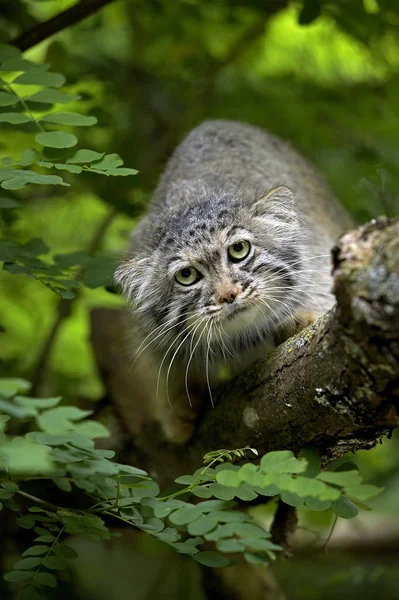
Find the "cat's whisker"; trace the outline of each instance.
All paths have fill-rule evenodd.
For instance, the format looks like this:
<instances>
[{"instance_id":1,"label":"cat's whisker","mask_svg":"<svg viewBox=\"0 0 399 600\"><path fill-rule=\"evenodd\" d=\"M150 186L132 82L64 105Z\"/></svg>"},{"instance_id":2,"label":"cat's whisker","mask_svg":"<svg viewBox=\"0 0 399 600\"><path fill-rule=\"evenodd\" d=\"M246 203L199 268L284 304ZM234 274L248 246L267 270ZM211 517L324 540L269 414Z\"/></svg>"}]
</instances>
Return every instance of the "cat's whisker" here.
<instances>
[{"instance_id":1,"label":"cat's whisker","mask_svg":"<svg viewBox=\"0 0 399 600\"><path fill-rule=\"evenodd\" d=\"M231 340L231 336L230 336L224 331L222 323L218 323L220 324L215 324L219 333L220 337L220 346L222 350L224 360L226 363L226 357L224 351L225 350L233 358L234 358L233 354L231 352L228 347L227 347L223 338L224 335L230 338Z\"/></svg>"},{"instance_id":2,"label":"cat's whisker","mask_svg":"<svg viewBox=\"0 0 399 600\"><path fill-rule=\"evenodd\" d=\"M264 298L260 299L260 303L261 301L268 309L270 311L274 314L277 320L279 319L279 317L272 307L270 305Z\"/></svg>"},{"instance_id":3,"label":"cat's whisker","mask_svg":"<svg viewBox=\"0 0 399 600\"><path fill-rule=\"evenodd\" d=\"M210 340L210 336L212 329L212 325L213 325L212 321L209 321L209 325L207 338L207 342L206 363L206 377L208 389L210 397L211 403L212 408L214 408L213 396L212 393L209 376L209 358Z\"/></svg>"},{"instance_id":4,"label":"cat's whisker","mask_svg":"<svg viewBox=\"0 0 399 600\"><path fill-rule=\"evenodd\" d=\"M182 315L178 315L169 319L166 323L161 325L157 327L149 334L145 338L137 350L136 356L130 368L131 369L142 353L158 339L172 329L184 323L184 317L192 311L187 311ZM148 338L155 333L160 328L162 328L158 335L149 342L142 348L143 345ZM172 322L179 318L182 320L176 324Z\"/></svg>"},{"instance_id":5,"label":"cat's whisker","mask_svg":"<svg viewBox=\"0 0 399 600\"><path fill-rule=\"evenodd\" d=\"M194 324L191 325L188 333L182 340L175 351L172 357L167 371L165 384L166 388L166 392L167 400L170 406L171 406L171 402L170 402L168 386L169 378L170 373L174 360L180 349L188 337L193 333L193 329L198 325L200 324L200 317L198 317Z\"/></svg>"},{"instance_id":6,"label":"cat's whisker","mask_svg":"<svg viewBox=\"0 0 399 600\"><path fill-rule=\"evenodd\" d=\"M156 389L156 395L158 398L159 394L159 390L161 374L162 368L167 356L169 352L173 347L174 345L179 339L191 326L190 324L188 327L184 328L170 344L167 349L163 357L158 370L158 373Z\"/></svg>"},{"instance_id":7,"label":"cat's whisker","mask_svg":"<svg viewBox=\"0 0 399 600\"><path fill-rule=\"evenodd\" d=\"M190 343L190 356L188 362L186 366L185 377L185 387L187 396L189 401L190 407L192 407L191 399L188 388L188 378L190 365L196 349L200 342L202 336L206 328L204 328L201 332L195 345L192 350L192 342L194 338L195 334L197 330L201 325L207 317L203 317L192 334L192 339Z\"/></svg>"}]
</instances>

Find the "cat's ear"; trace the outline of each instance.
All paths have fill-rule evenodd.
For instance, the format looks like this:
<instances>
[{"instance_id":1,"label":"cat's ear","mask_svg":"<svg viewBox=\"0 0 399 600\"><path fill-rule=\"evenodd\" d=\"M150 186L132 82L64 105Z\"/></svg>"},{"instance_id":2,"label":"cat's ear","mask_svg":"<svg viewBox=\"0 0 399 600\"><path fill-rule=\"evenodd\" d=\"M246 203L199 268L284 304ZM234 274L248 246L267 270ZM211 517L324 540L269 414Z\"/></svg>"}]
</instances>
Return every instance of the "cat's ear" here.
<instances>
[{"instance_id":1,"label":"cat's ear","mask_svg":"<svg viewBox=\"0 0 399 600\"><path fill-rule=\"evenodd\" d=\"M270 190L263 194L252 204L253 217L269 217L280 220L291 220L295 215L294 200L294 196L291 190L285 186L279 186Z\"/></svg>"}]
</instances>

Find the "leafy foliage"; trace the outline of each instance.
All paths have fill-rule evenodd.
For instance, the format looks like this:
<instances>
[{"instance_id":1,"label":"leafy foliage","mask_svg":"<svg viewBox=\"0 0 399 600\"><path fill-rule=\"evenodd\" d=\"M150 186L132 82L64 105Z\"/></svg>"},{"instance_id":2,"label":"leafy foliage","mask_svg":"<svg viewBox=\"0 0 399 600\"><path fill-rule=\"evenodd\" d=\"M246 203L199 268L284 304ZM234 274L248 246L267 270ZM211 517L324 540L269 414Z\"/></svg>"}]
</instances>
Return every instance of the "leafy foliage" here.
<instances>
[{"instance_id":1,"label":"leafy foliage","mask_svg":"<svg viewBox=\"0 0 399 600\"><path fill-rule=\"evenodd\" d=\"M22 58L20 52L14 47L0 44L0 111L0 124L13 126L30 124L27 129L22 128L28 144L32 136L32 128L39 130L35 136L36 148L24 148L18 160L8 155L1 158L0 175L0 186L6 190L19 190L30 184L70 186L61 175L45 174L46 169L55 172L65 171L75 175L84 171L107 176L127 176L137 174L136 170L123 167L123 161L117 153L105 154L86 149L70 150L79 142L75 135L60 129L48 131L46 126L91 126L97 123L97 118L73 112L48 112L47 105L62 104L78 100L78 96L71 96L59 90L65 82L65 76L47 71L49 65L41 65ZM116 259L107 257L91 257L84 253L56 257L54 263L38 258L51 250L40 238L35 238L22 245L13 240L0 239L0 260L4 262L4 269L10 273L34 278L65 299L74 299L82 278L88 287L97 287L111 284ZM1 198L0 209L19 208L19 203L10 198ZM54 150L58 151L55 160L50 153ZM36 91L26 93L25 88ZM76 265L80 271L70 269ZM27 167L36 167L40 170L32 170Z\"/></svg>"},{"instance_id":2,"label":"leafy foliage","mask_svg":"<svg viewBox=\"0 0 399 600\"><path fill-rule=\"evenodd\" d=\"M99 422L88 419L91 413L72 406L60 405L61 398L31 398L21 394L29 392L30 384L22 379L2 379L0 383L0 424L4 438L0 445L0 470L3 474L0 490L1 507L20 514L16 521L19 527L30 530L36 535L31 546L24 551L23 557L4 578L11 583L27 583L23 590L27 594L43 586L56 587L56 573L67 568L68 560L78 557L73 548L63 542L66 536L80 535L91 540L109 540L113 535L109 523L120 520L171 546L176 552L190 556L204 566L225 567L232 562L228 555L240 553L249 563L268 564L282 548L271 541L271 534L247 513L240 510L237 500L244 504L260 496L267 498L279 496L289 505L306 507L316 511L333 510L339 517L352 518L358 514L357 505L383 491L375 486L361 484L362 479L358 471L319 471L320 461L315 451L307 450L306 456L295 457L291 451L269 452L261 458L259 466L250 461L238 466L231 462L235 459L244 460L248 452L257 457L257 451L251 447L210 452L204 456L204 465L193 474L176 478L181 488L169 495L163 495L156 481L140 468L111 461L115 452L96 448L93 439L108 436L108 430ZM86 495L88 509L77 509L57 506L44 498L37 498L25 492L31 479L46 478L66 494L78 489ZM14 420L24 423L34 420L38 431L29 430L24 436L7 435L5 428ZM28 498L32 504L26 513L21 515L18 497ZM215 544L215 550L207 550L209 542Z\"/></svg>"}]
</instances>

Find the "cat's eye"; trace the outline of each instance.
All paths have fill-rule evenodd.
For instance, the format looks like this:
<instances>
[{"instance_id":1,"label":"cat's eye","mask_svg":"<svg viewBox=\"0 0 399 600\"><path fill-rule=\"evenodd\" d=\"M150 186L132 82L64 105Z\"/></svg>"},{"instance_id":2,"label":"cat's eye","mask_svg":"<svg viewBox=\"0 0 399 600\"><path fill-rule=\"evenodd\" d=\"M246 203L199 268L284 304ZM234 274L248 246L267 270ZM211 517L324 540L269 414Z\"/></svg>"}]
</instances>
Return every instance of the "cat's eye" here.
<instances>
[{"instance_id":1,"label":"cat's eye","mask_svg":"<svg viewBox=\"0 0 399 600\"><path fill-rule=\"evenodd\" d=\"M249 241L242 240L235 243L228 247L228 252L230 259L234 262L238 262L245 259L248 255L250 251L251 247Z\"/></svg>"},{"instance_id":2,"label":"cat's eye","mask_svg":"<svg viewBox=\"0 0 399 600\"><path fill-rule=\"evenodd\" d=\"M190 286L197 282L201 277L201 275L198 270L194 267L185 267L176 273L175 278L178 283L185 286Z\"/></svg>"}]
</instances>

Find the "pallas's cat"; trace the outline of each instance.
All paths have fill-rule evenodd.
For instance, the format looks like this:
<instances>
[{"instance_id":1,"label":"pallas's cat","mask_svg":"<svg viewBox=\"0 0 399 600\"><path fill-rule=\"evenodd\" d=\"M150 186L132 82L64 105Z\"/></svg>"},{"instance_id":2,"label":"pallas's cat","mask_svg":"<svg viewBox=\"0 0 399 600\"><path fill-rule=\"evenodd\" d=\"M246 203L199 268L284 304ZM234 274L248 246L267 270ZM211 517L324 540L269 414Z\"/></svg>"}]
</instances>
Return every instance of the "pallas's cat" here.
<instances>
[{"instance_id":1,"label":"pallas's cat","mask_svg":"<svg viewBox=\"0 0 399 600\"><path fill-rule=\"evenodd\" d=\"M352 223L339 205L320 174L285 142L255 127L237 122L216 120L206 122L194 129L177 148L167 164L146 214L132 233L130 247L124 261L117 270L116 279L130 303L132 319L128 324L132 354L132 395L138 393L153 406L153 414L161 423L168 439L180 442L190 437L200 402L213 403L213 394L223 377L234 376L254 361L267 355L283 331L302 327L332 306L329 252L339 234Z\"/></svg>"}]
</instances>

